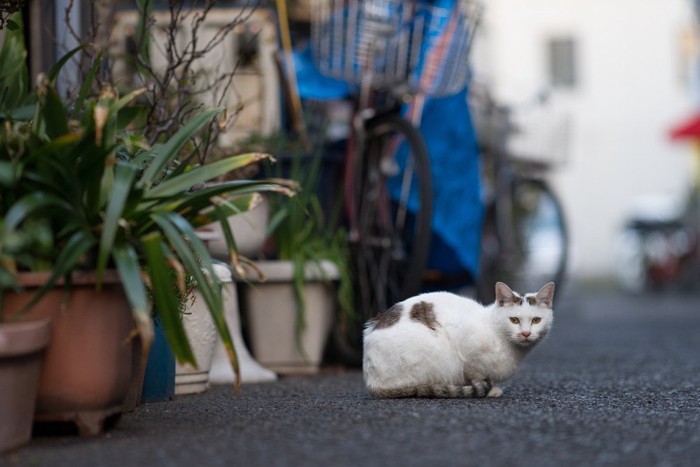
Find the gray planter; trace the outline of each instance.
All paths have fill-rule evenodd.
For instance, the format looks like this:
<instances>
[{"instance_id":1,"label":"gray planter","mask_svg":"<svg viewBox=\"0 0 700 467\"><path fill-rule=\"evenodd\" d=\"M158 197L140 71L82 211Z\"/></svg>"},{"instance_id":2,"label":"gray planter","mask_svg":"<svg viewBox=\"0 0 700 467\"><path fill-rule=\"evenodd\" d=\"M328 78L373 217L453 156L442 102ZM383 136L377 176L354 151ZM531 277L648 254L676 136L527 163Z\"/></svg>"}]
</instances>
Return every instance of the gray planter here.
<instances>
[{"instance_id":1,"label":"gray planter","mask_svg":"<svg viewBox=\"0 0 700 467\"><path fill-rule=\"evenodd\" d=\"M293 263L288 261L262 261L255 264L267 278L264 282L257 281L257 277L250 277L241 290L241 301L247 317L252 351L256 359L264 366L280 374L312 374L318 372L328 338L332 327L337 305L337 295L335 282L338 278L337 268L330 262L322 261L320 271L317 264L309 263L306 268L306 281L304 290L306 305L304 330L300 334L301 348L297 345L296 334L296 326L297 310L292 282Z\"/></svg>"}]
</instances>

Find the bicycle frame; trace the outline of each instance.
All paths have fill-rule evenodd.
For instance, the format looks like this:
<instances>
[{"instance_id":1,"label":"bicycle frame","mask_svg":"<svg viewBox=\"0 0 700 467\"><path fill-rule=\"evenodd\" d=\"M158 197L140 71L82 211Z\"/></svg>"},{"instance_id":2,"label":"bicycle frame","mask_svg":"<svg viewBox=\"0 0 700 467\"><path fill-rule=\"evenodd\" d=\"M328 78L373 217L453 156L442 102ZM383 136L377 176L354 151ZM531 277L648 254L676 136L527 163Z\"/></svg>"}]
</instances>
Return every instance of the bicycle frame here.
<instances>
[{"instance_id":1,"label":"bicycle frame","mask_svg":"<svg viewBox=\"0 0 700 467\"><path fill-rule=\"evenodd\" d=\"M567 236L560 205L544 176L550 168L547 163L537 160L514 159L508 150L507 142L512 130L509 109L496 104L487 93L477 89L473 98L481 98L485 105L486 123L480 130L485 167L491 170L486 179L491 181L491 194L487 201L482 254L482 283L478 288L481 301L492 300L492 280L515 281L512 286L518 287L523 274L528 275L527 265L530 260L539 260L528 250L532 240L526 236L527 223L537 221L542 214L540 210L553 210L556 217L556 226L563 248L553 270L547 277L546 281L561 282L566 264ZM537 211L524 209L527 200L517 198L524 191L535 197ZM491 277L495 272L499 277Z\"/></svg>"}]
</instances>

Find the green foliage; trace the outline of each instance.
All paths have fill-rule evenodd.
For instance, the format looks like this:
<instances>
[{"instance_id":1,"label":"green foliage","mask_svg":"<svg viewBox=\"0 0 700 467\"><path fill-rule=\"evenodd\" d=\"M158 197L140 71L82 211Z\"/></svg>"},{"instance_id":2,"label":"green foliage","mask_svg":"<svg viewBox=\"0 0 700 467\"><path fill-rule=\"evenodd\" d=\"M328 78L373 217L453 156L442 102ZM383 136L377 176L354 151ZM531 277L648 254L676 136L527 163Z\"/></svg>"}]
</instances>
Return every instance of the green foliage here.
<instances>
[{"instance_id":1,"label":"green foliage","mask_svg":"<svg viewBox=\"0 0 700 467\"><path fill-rule=\"evenodd\" d=\"M27 53L25 48L23 30L17 25L22 22L20 13L14 13L8 21L8 25L0 54L0 118L27 116L27 105L30 99L29 75L26 60ZM12 23L17 27L9 27Z\"/></svg>"},{"instance_id":2,"label":"green foliage","mask_svg":"<svg viewBox=\"0 0 700 467\"><path fill-rule=\"evenodd\" d=\"M353 292L346 230L338 224L341 205L339 196L330 218L326 218L318 194L322 163L322 155L319 150L314 154L306 154L297 142L291 141L284 135L279 134L248 142L255 147L263 148L271 152L284 154L289 164L288 178L299 183L301 189L294 198L286 198L276 197L271 200L271 217L267 232L274 240L278 259L293 261L293 282L298 310L296 324L297 345L301 349L300 336L305 326L305 303L304 294L305 274L307 266L316 267L322 276L323 270L320 264L323 260L331 261L337 268L340 278L338 286L338 303L342 313L353 314ZM276 175L281 176L281 168L279 163L275 168Z\"/></svg>"},{"instance_id":3,"label":"green foliage","mask_svg":"<svg viewBox=\"0 0 700 467\"><path fill-rule=\"evenodd\" d=\"M253 153L225 158L211 165L187 166L177 161L187 160L190 141L220 113L218 109L206 110L195 116L166 141L151 147L130 131L129 122L139 114L138 108L129 105L141 90L119 98L111 87L105 86L96 97L81 92L79 121L72 120L67 106L59 97L52 83L51 75L40 77L33 97L36 103L32 119L28 121L14 121L12 107L0 118L0 275L0 313L2 291L16 287L14 277L19 270L51 270L50 279L34 297L33 304L63 277L69 285L71 272L80 269L97 270L98 286L105 269L116 268L124 285L139 330L147 345L152 337L151 304L159 311L171 346L178 360L196 364L181 323L179 304L173 291L191 277L197 284L237 371L235 350L223 317L221 290L212 266L212 259L196 232L197 228L239 211L256 191L271 191L293 196L296 184L282 180L241 180L200 187L204 183L235 169L266 159L268 155ZM18 87L24 72L19 70L20 77L9 77L5 81ZM230 244L232 259L237 253Z\"/></svg>"}]
</instances>

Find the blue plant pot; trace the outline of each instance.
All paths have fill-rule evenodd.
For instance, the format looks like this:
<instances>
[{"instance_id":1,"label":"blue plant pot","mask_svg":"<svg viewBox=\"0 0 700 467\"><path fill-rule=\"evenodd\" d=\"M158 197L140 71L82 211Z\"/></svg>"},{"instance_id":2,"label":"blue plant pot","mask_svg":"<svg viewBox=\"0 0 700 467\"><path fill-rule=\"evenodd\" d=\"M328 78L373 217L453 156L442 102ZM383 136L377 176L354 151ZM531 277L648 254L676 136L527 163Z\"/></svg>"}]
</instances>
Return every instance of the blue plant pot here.
<instances>
[{"instance_id":1,"label":"blue plant pot","mask_svg":"<svg viewBox=\"0 0 700 467\"><path fill-rule=\"evenodd\" d=\"M148 357L141 399L142 403L166 401L173 399L175 386L175 359L166 337L160 320L156 318L154 321L154 340Z\"/></svg>"}]
</instances>

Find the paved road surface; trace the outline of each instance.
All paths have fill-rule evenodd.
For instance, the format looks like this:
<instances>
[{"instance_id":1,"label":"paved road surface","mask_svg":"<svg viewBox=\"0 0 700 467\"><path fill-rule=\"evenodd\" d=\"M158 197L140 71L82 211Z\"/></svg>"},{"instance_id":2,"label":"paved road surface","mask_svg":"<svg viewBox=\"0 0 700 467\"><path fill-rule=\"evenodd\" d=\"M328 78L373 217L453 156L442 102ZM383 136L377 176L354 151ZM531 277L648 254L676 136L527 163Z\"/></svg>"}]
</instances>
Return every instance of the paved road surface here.
<instances>
[{"instance_id":1,"label":"paved road surface","mask_svg":"<svg viewBox=\"0 0 700 467\"><path fill-rule=\"evenodd\" d=\"M550 338L532 353L519 374L504 386L505 396L496 400L372 400L364 391L360 374L351 370L312 378L287 379L277 383L244 386L239 397L233 397L228 387L215 387L204 395L179 397L174 402L143 405L135 413L124 416L115 429L94 440L70 436L38 437L28 447L0 458L1 466L308 466L446 466L450 465L479 466L604 466L700 466L700 294L663 294L632 298L588 287L571 291L558 304L556 326Z\"/></svg>"}]
</instances>

